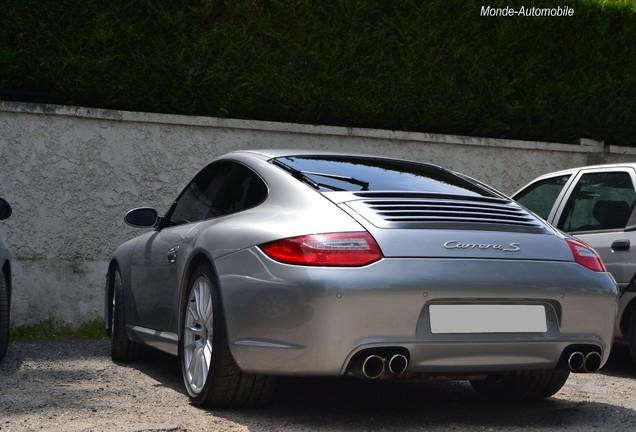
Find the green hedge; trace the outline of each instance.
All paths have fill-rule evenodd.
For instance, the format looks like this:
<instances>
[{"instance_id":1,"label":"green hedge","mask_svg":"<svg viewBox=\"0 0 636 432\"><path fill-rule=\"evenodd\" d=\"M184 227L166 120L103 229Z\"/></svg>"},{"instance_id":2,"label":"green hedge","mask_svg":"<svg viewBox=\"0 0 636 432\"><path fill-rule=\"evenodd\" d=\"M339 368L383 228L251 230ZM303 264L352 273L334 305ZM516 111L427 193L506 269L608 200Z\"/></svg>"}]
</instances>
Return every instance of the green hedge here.
<instances>
[{"instance_id":1,"label":"green hedge","mask_svg":"<svg viewBox=\"0 0 636 432\"><path fill-rule=\"evenodd\" d=\"M636 146L636 10L633 0L521 1L425 0L234 0L122 0L116 1L56 0L2 0L0 8L0 98L132 110L432 132L566 142L582 136L604 140L609 144ZM548 7L572 8L573 17L481 17L483 6L515 8Z\"/></svg>"}]
</instances>

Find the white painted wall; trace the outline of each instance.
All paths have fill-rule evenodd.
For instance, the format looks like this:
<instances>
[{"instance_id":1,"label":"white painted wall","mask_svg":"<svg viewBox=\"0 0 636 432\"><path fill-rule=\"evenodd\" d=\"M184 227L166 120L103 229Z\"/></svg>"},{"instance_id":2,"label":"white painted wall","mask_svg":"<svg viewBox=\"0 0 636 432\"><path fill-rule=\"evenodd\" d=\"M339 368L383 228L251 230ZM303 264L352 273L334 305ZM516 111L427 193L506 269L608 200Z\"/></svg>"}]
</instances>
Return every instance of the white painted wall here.
<instances>
[{"instance_id":1,"label":"white painted wall","mask_svg":"<svg viewBox=\"0 0 636 432\"><path fill-rule=\"evenodd\" d=\"M475 177L506 193L512 193L539 174L580 165L636 160L636 149L604 147L602 143L586 141L581 145L516 141L391 131L115 111L63 106L0 102L0 195L9 200L14 209L11 219L0 223L0 235L5 235L13 256L14 297L12 303L12 321L14 325L30 324L49 319L59 322L75 324L102 316L104 278L109 257L117 245L141 232L123 224L123 216L129 208L148 205L163 211L190 178L210 159L231 150L253 148L306 148L368 153L431 162Z\"/></svg>"}]
</instances>

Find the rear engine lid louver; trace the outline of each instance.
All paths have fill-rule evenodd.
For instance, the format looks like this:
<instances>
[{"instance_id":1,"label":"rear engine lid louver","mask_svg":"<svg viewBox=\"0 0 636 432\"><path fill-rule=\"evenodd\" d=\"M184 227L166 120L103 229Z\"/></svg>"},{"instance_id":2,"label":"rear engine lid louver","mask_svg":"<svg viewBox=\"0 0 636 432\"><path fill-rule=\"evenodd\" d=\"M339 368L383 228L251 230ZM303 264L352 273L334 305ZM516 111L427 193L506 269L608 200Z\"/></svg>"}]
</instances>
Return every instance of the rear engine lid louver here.
<instances>
[{"instance_id":1,"label":"rear engine lid louver","mask_svg":"<svg viewBox=\"0 0 636 432\"><path fill-rule=\"evenodd\" d=\"M505 231L536 232L546 232L545 225L512 200L488 197L441 195L435 194L375 193L355 193L361 199L347 202L348 206L378 228L421 229L425 228L436 229L471 229Z\"/></svg>"}]
</instances>

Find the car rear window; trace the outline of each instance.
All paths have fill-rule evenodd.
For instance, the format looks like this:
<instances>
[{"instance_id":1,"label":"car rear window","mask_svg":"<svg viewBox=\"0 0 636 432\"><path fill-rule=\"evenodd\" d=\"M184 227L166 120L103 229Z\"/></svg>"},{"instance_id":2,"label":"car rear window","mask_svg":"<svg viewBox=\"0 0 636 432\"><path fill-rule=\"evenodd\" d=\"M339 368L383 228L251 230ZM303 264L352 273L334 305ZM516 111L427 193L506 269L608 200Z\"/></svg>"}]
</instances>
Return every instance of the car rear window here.
<instances>
[{"instance_id":1,"label":"car rear window","mask_svg":"<svg viewBox=\"0 0 636 432\"><path fill-rule=\"evenodd\" d=\"M420 192L438 194L460 195L493 197L498 196L486 189L437 166L406 161L367 157L335 156L288 156L275 158L275 164L291 172L298 179L318 185L321 191L385 191Z\"/></svg>"}]
</instances>

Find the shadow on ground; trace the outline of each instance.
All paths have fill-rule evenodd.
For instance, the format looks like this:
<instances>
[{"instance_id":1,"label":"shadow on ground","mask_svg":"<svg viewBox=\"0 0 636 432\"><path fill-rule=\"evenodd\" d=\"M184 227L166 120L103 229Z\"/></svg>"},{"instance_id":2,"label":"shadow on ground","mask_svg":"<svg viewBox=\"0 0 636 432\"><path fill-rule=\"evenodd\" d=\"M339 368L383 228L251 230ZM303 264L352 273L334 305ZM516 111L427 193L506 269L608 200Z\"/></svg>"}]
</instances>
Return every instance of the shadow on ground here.
<instances>
[{"instance_id":1,"label":"shadow on ground","mask_svg":"<svg viewBox=\"0 0 636 432\"><path fill-rule=\"evenodd\" d=\"M566 429L575 430L595 430L631 431L636 417L636 412L626 406L633 406L620 398L611 399L611 391L603 393L588 392L588 396L583 397L575 391L563 391L552 398L537 403L505 404L490 402L478 396L466 382L448 382L426 381L418 383L398 383L343 379L280 378L273 400L264 408L245 410L200 410L201 414L229 420L252 431L269 430L303 431L310 430L338 431L385 430L429 431L434 430L488 430L524 431L531 430L554 431ZM94 358L108 361L101 367L115 374L118 367L132 370L152 378L156 385L178 393L184 409L190 405L183 386L179 363L175 357L152 351L146 352L139 361L116 365L114 373L109 358L109 340L97 341L48 341L44 343L22 343L10 347L10 352L0 365L0 380L6 384L15 383L28 371L28 378L34 382L53 381L53 391L66 398L73 394L71 388L56 386L56 382L67 383L75 379L100 379L101 370L85 370L82 375L55 366L62 361L77 361ZM601 373L590 375L596 386L624 386L636 377L636 367L626 346L617 344ZM41 361L50 366L41 370L36 367ZM25 413L34 407L24 406ZM178 404L170 409L180 410ZM14 411L19 412L21 407L15 406ZM141 392L153 389L136 389ZM587 387L588 380L581 381Z\"/></svg>"}]
</instances>

